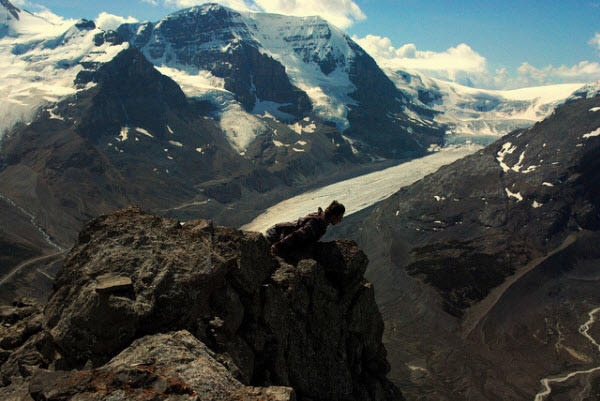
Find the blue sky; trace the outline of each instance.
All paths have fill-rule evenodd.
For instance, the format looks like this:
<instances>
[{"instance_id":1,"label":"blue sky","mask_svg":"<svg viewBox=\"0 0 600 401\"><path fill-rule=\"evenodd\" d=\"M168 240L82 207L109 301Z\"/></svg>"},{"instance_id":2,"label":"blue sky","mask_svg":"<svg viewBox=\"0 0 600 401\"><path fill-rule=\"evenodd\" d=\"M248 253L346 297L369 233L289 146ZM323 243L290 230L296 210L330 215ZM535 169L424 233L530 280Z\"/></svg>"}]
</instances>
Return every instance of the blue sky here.
<instances>
[{"instance_id":1,"label":"blue sky","mask_svg":"<svg viewBox=\"0 0 600 401\"><path fill-rule=\"evenodd\" d=\"M515 1L467 0L459 3L439 0L218 0L222 4L238 9L256 10L293 15L322 15L349 34L375 58L381 66L396 69L417 70L429 75L485 88L511 88L556 83L600 81L600 0L570 1L540 0ZM204 2L195 0L133 0L128 2L116 1L15 0L16 4L38 10L38 4L65 18L86 18L96 20L108 26L120 20L100 12L123 17L156 20L175 10Z\"/></svg>"}]
</instances>

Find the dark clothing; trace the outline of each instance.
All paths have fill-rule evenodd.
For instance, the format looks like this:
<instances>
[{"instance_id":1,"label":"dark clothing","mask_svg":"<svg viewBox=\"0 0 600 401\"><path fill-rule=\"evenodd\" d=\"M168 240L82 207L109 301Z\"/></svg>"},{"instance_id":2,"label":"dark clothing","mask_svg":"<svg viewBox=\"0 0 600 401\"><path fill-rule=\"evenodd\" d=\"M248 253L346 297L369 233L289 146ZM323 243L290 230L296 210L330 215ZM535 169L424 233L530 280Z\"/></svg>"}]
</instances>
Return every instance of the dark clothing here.
<instances>
[{"instance_id":1,"label":"dark clothing","mask_svg":"<svg viewBox=\"0 0 600 401\"><path fill-rule=\"evenodd\" d=\"M312 213L293 222L278 223L267 230L267 238L276 248L279 251L287 253L291 251L303 248L312 243L316 242L325 234L328 224L325 218L325 214L320 207L317 212Z\"/></svg>"}]
</instances>

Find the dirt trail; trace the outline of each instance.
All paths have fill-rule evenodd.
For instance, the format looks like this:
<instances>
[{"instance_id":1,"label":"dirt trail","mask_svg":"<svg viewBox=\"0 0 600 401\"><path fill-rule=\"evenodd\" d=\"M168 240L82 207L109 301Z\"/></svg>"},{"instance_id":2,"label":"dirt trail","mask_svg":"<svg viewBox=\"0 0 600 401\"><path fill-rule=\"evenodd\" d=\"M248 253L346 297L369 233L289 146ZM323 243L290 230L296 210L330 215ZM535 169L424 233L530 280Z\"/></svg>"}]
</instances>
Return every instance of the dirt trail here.
<instances>
[{"instance_id":1,"label":"dirt trail","mask_svg":"<svg viewBox=\"0 0 600 401\"><path fill-rule=\"evenodd\" d=\"M63 250L52 254L45 255L31 259L25 261L14 268L5 276L0 280L0 286L4 284L10 280L15 274L19 272L26 267L32 264L64 254L67 251Z\"/></svg>"}]
</instances>

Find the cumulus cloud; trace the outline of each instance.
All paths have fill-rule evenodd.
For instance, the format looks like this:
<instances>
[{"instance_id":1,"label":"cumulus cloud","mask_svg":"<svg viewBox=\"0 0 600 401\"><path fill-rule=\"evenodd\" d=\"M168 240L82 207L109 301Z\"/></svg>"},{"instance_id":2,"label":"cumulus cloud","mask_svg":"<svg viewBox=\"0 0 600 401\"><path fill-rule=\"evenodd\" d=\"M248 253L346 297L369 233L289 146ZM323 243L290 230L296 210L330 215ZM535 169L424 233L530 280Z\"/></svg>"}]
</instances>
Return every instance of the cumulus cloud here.
<instances>
[{"instance_id":1,"label":"cumulus cloud","mask_svg":"<svg viewBox=\"0 0 600 401\"><path fill-rule=\"evenodd\" d=\"M154 6L158 6L159 4L160 3L156 0L139 0L143 3L146 3L151 5Z\"/></svg>"},{"instance_id":2,"label":"cumulus cloud","mask_svg":"<svg viewBox=\"0 0 600 401\"><path fill-rule=\"evenodd\" d=\"M134 23L139 21L135 18L130 16L126 18L104 12L101 12L94 21L97 27L104 30L114 30L124 23Z\"/></svg>"},{"instance_id":3,"label":"cumulus cloud","mask_svg":"<svg viewBox=\"0 0 600 401\"><path fill-rule=\"evenodd\" d=\"M257 5L267 12L277 13L300 16L307 16L318 15L329 21L340 28L346 28L352 25L357 21L366 19L366 16L355 2L351 0L331 0L327 1L317 0L255 0Z\"/></svg>"},{"instance_id":4,"label":"cumulus cloud","mask_svg":"<svg viewBox=\"0 0 600 401\"><path fill-rule=\"evenodd\" d=\"M505 68L490 71L486 58L478 53L468 45L463 43L441 52L437 52L417 49L416 45L411 43L396 48L389 38L372 35L368 35L364 38L352 37L355 41L372 56L381 67L396 70L416 71L432 77L456 82L464 85L484 88L505 89L563 83L579 83L600 80L600 64L596 62L584 61L572 66L565 66L555 67L551 65L538 68L525 61L516 71L510 72ZM589 42L600 49L600 34L597 33Z\"/></svg>"},{"instance_id":5,"label":"cumulus cloud","mask_svg":"<svg viewBox=\"0 0 600 401\"><path fill-rule=\"evenodd\" d=\"M521 65L518 69L518 81L525 85L538 85L558 83L579 82L586 82L595 81L600 79L600 63L587 61L583 61L575 65L569 67L564 65L557 67L550 65L541 68L537 68L526 62Z\"/></svg>"},{"instance_id":6,"label":"cumulus cloud","mask_svg":"<svg viewBox=\"0 0 600 401\"><path fill-rule=\"evenodd\" d=\"M241 11L256 11L297 16L311 16L318 15L340 28L347 28L358 21L366 19L366 16L355 2L351 0L330 0L326 1L318 0L253 0L249 1L241 0L217 0L216 2L228 7ZM163 0L165 5L183 8L203 4L207 1L203 0Z\"/></svg>"},{"instance_id":7,"label":"cumulus cloud","mask_svg":"<svg viewBox=\"0 0 600 401\"><path fill-rule=\"evenodd\" d=\"M372 35L368 35L363 38L353 37L353 39L375 59L382 68L414 70L439 78L467 84L475 79L480 80L485 77L489 79L486 58L477 53L468 45L463 43L442 52L426 51L418 50L415 44L410 43L395 48L389 38Z\"/></svg>"}]
</instances>

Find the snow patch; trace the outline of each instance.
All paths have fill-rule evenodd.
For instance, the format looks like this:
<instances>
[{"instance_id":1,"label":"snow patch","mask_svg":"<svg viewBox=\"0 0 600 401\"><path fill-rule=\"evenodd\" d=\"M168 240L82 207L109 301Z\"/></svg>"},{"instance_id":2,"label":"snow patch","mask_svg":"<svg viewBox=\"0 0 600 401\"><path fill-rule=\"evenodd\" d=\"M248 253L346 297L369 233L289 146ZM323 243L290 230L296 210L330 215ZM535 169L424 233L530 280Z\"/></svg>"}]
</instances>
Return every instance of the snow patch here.
<instances>
[{"instance_id":1,"label":"snow patch","mask_svg":"<svg viewBox=\"0 0 600 401\"><path fill-rule=\"evenodd\" d=\"M351 148L353 154L358 154L359 152L357 148L353 145L358 141L356 141L344 135L342 135L342 138L347 142L350 144Z\"/></svg>"},{"instance_id":2,"label":"snow patch","mask_svg":"<svg viewBox=\"0 0 600 401\"><path fill-rule=\"evenodd\" d=\"M308 133L314 133L316 130L316 125L315 123L311 123L303 128L304 131Z\"/></svg>"},{"instance_id":3,"label":"snow patch","mask_svg":"<svg viewBox=\"0 0 600 401\"><path fill-rule=\"evenodd\" d=\"M438 201L438 202L447 199L443 196L440 196L437 195L433 196L436 201Z\"/></svg>"},{"instance_id":4,"label":"snow patch","mask_svg":"<svg viewBox=\"0 0 600 401\"><path fill-rule=\"evenodd\" d=\"M593 107L595 108L592 108L588 111L592 112L595 112L600 111L600 107Z\"/></svg>"},{"instance_id":5,"label":"snow patch","mask_svg":"<svg viewBox=\"0 0 600 401\"><path fill-rule=\"evenodd\" d=\"M282 104L270 101L265 101L257 99L256 100L252 113L253 114L261 115L264 117L274 117L280 120L293 120L294 116L288 113L278 110L282 107L291 105L291 103Z\"/></svg>"},{"instance_id":6,"label":"snow patch","mask_svg":"<svg viewBox=\"0 0 600 401\"><path fill-rule=\"evenodd\" d=\"M539 208L544 205L540 203L538 203L538 202L534 200L532 204L532 207L535 208Z\"/></svg>"},{"instance_id":7,"label":"snow patch","mask_svg":"<svg viewBox=\"0 0 600 401\"><path fill-rule=\"evenodd\" d=\"M230 103L222 112L220 122L220 128L224 131L229 142L240 154L245 151L250 143L259 135L268 131L268 129L264 122L255 116L244 111L238 103Z\"/></svg>"},{"instance_id":8,"label":"snow patch","mask_svg":"<svg viewBox=\"0 0 600 401\"><path fill-rule=\"evenodd\" d=\"M201 147L199 147L195 149L198 153L203 153L203 148Z\"/></svg>"},{"instance_id":9,"label":"snow patch","mask_svg":"<svg viewBox=\"0 0 600 401\"><path fill-rule=\"evenodd\" d=\"M168 141L171 145L179 147L183 147L183 144L179 142L171 140Z\"/></svg>"},{"instance_id":10,"label":"snow patch","mask_svg":"<svg viewBox=\"0 0 600 401\"><path fill-rule=\"evenodd\" d=\"M512 142L508 142L504 143L500 151L498 151L497 156L497 162L498 160L500 167L504 170L502 171L507 172L511 169L504 162L504 157L508 154L512 154L517 148L516 146L512 146Z\"/></svg>"},{"instance_id":11,"label":"snow patch","mask_svg":"<svg viewBox=\"0 0 600 401\"><path fill-rule=\"evenodd\" d=\"M586 138L595 137L600 135L600 128L597 129L587 134L583 135L582 139L583 138Z\"/></svg>"},{"instance_id":12,"label":"snow patch","mask_svg":"<svg viewBox=\"0 0 600 401\"><path fill-rule=\"evenodd\" d=\"M522 195L519 192L515 193L511 192L508 188L505 188L505 190L509 198L514 198L518 200L516 201L522 201L523 199Z\"/></svg>"},{"instance_id":13,"label":"snow patch","mask_svg":"<svg viewBox=\"0 0 600 401\"><path fill-rule=\"evenodd\" d=\"M299 144L300 146L304 146L308 143L306 141L300 140L295 143Z\"/></svg>"},{"instance_id":14,"label":"snow patch","mask_svg":"<svg viewBox=\"0 0 600 401\"><path fill-rule=\"evenodd\" d=\"M135 130L140 133L149 137L153 138L155 137L146 130L144 128L136 127Z\"/></svg>"},{"instance_id":15,"label":"snow patch","mask_svg":"<svg viewBox=\"0 0 600 401\"><path fill-rule=\"evenodd\" d=\"M292 148L293 151L298 152L305 152L305 151L304 149L300 149L293 147L295 148Z\"/></svg>"},{"instance_id":16,"label":"snow patch","mask_svg":"<svg viewBox=\"0 0 600 401\"><path fill-rule=\"evenodd\" d=\"M55 107L47 110L49 114L50 119L58 119L64 121L65 121L65 118L57 114L55 114L55 110L59 107L57 106Z\"/></svg>"},{"instance_id":17,"label":"snow patch","mask_svg":"<svg viewBox=\"0 0 600 401\"><path fill-rule=\"evenodd\" d=\"M174 132L169 125L167 125L167 129L170 134L174 134Z\"/></svg>"},{"instance_id":18,"label":"snow patch","mask_svg":"<svg viewBox=\"0 0 600 401\"><path fill-rule=\"evenodd\" d=\"M276 147L280 147L285 146L283 143L277 140L274 140L272 141L273 143Z\"/></svg>"},{"instance_id":19,"label":"snow patch","mask_svg":"<svg viewBox=\"0 0 600 401\"><path fill-rule=\"evenodd\" d=\"M180 65L175 65L170 67L164 66L157 66L156 68L160 73L169 77L175 81L181 88L184 93L189 97L202 97L208 93L215 91L225 91L225 79L216 77L210 71L204 70L197 70L193 72L188 72L189 67ZM170 128L168 132L173 133Z\"/></svg>"},{"instance_id":20,"label":"snow patch","mask_svg":"<svg viewBox=\"0 0 600 401\"><path fill-rule=\"evenodd\" d=\"M299 122L297 122L294 124L288 125L288 127L299 135L302 135L302 133L314 133L316 129L316 125L314 123L304 126Z\"/></svg>"},{"instance_id":21,"label":"snow patch","mask_svg":"<svg viewBox=\"0 0 600 401\"><path fill-rule=\"evenodd\" d=\"M545 186L552 187L555 186L551 183L547 182L543 182L542 185Z\"/></svg>"},{"instance_id":22,"label":"snow patch","mask_svg":"<svg viewBox=\"0 0 600 401\"><path fill-rule=\"evenodd\" d=\"M122 142L127 140L128 138L129 127L122 127L120 131L120 133L118 137L116 138L117 140Z\"/></svg>"}]
</instances>

